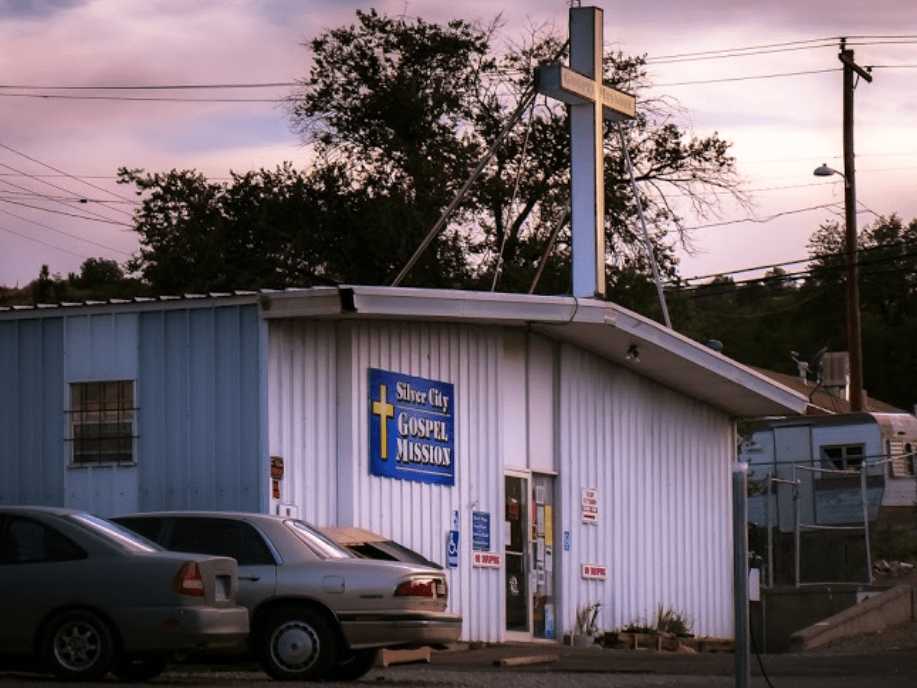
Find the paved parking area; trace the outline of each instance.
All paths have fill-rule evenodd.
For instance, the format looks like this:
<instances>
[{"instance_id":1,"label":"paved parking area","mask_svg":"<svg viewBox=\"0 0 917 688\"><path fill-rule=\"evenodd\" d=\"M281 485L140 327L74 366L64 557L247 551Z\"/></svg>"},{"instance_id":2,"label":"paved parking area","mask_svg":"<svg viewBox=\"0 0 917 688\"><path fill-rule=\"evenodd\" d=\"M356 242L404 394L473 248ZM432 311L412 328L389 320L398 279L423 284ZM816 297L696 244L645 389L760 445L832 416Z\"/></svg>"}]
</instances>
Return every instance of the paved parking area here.
<instances>
[{"instance_id":1,"label":"paved parking area","mask_svg":"<svg viewBox=\"0 0 917 688\"><path fill-rule=\"evenodd\" d=\"M403 667L372 672L360 682L334 684L330 683L318 684L324 686L370 686L398 688L504 688L515 686L530 688L552 688L559 685L568 688L726 688L734 685L732 677L724 676L589 673L581 672L545 672L492 670L484 671L457 671L426 667ZM282 688L286 686L304 688L302 683L278 683L259 672L198 672L174 671L165 674L154 682L137 686L181 686L192 688L243 686L247 688ZM775 688L859 688L876 685L886 688L914 688L914 680L910 677L872 681L860 677L796 676L772 677ZM69 685L33 675L17 674L0 674L0 686L26 686L30 688L58 687ZM97 686L107 688L133 685L112 681L97 684L78 684L90 688ZM752 682L753 688L767 688L763 679L755 677Z\"/></svg>"},{"instance_id":2,"label":"paved parking area","mask_svg":"<svg viewBox=\"0 0 917 688\"><path fill-rule=\"evenodd\" d=\"M734 657L726 654L678 655L664 653L565 648L557 646L504 646L476 650L436 653L431 664L395 667L373 671L358 683L320 684L330 686L376 686L380 688L508 688L514 686L529 688L547 688L560 685L571 688L731 687ZM857 652L859 645L842 654L825 652L766 656L762 660L775 688L857 688L872 686L884 688L912 688L917 685L917 651L904 642L868 648L866 652ZM272 681L252 664L212 668L205 666L178 666L146 686L183 686L189 688L202 688L234 686L279 688L286 685L304 688L302 683L283 684ZM45 676L0 671L0 687L25 686L32 688L64 685ZM554 663L507 669L494 666L494 661L505 657L556 654L560 660ZM766 688L765 680L756 675L751 683L754 688ZM112 680L95 685L110 687L130 685Z\"/></svg>"}]
</instances>

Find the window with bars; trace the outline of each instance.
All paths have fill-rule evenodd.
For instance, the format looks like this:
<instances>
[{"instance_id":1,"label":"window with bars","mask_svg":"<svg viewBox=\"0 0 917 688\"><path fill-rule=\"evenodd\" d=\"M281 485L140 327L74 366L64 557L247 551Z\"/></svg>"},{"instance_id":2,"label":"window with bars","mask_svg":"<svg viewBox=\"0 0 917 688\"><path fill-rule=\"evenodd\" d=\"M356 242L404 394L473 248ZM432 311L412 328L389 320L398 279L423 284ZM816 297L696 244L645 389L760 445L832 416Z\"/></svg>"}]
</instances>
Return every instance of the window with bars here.
<instances>
[{"instance_id":1,"label":"window with bars","mask_svg":"<svg viewBox=\"0 0 917 688\"><path fill-rule=\"evenodd\" d=\"M70 383L70 398L69 419L71 451L71 465L90 465L97 464L130 463L134 462L134 446L136 409L134 403L134 384L132 380Z\"/></svg>"}]
</instances>

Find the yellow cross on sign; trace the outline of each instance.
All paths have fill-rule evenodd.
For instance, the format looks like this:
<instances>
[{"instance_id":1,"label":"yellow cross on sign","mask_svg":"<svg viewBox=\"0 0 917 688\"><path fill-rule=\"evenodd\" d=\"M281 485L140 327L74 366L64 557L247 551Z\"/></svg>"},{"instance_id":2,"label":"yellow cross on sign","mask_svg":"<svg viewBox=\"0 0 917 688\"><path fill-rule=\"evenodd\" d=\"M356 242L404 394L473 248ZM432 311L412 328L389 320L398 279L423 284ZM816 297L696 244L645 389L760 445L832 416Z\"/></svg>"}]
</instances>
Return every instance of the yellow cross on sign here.
<instances>
[{"instance_id":1,"label":"yellow cross on sign","mask_svg":"<svg viewBox=\"0 0 917 688\"><path fill-rule=\"evenodd\" d=\"M380 420L380 459L387 459L387 419L394 417L394 406L387 402L386 394L387 390L386 385L380 385L379 390L379 400L372 403L372 413L379 416Z\"/></svg>"}]
</instances>

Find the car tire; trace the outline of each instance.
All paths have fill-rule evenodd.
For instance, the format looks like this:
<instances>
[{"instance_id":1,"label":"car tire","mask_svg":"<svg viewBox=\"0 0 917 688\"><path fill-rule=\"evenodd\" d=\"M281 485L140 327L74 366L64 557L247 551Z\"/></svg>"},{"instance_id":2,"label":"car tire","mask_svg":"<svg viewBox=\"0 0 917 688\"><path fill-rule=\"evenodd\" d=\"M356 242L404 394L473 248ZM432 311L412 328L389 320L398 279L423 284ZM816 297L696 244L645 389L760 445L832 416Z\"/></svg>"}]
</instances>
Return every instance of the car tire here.
<instances>
[{"instance_id":1,"label":"car tire","mask_svg":"<svg viewBox=\"0 0 917 688\"><path fill-rule=\"evenodd\" d=\"M76 610L62 613L51 619L46 628L41 646L41 654L44 665L52 673L61 679L72 680L96 680L105 676L117 659L114 636L108 624L97 615L87 610Z\"/></svg>"},{"instance_id":2,"label":"car tire","mask_svg":"<svg viewBox=\"0 0 917 688\"><path fill-rule=\"evenodd\" d=\"M132 682L143 682L151 680L157 677L166 669L167 661L166 657L136 657L132 658L124 658L113 668L112 673L121 680Z\"/></svg>"},{"instance_id":3,"label":"car tire","mask_svg":"<svg viewBox=\"0 0 917 688\"><path fill-rule=\"evenodd\" d=\"M300 608L272 612L260 626L256 640L257 653L263 670L274 679L290 681L300 680L313 681L322 679L336 663L335 633L325 616L315 609Z\"/></svg>"},{"instance_id":4,"label":"car tire","mask_svg":"<svg viewBox=\"0 0 917 688\"><path fill-rule=\"evenodd\" d=\"M354 681L364 677L374 666L379 653L377 648L350 651L333 666L324 678L328 681Z\"/></svg>"}]
</instances>

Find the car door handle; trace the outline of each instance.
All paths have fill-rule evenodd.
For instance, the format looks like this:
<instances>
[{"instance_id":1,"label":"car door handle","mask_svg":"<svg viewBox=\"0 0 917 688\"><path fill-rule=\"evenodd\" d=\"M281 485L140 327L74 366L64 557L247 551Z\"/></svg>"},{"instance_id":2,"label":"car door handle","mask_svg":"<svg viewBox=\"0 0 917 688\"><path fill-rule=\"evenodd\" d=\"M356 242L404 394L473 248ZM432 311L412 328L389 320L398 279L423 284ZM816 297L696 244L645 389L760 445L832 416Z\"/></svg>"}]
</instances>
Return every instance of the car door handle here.
<instances>
[{"instance_id":1,"label":"car door handle","mask_svg":"<svg viewBox=\"0 0 917 688\"><path fill-rule=\"evenodd\" d=\"M260 580L260 576L238 576L238 579L247 581L256 582Z\"/></svg>"}]
</instances>

